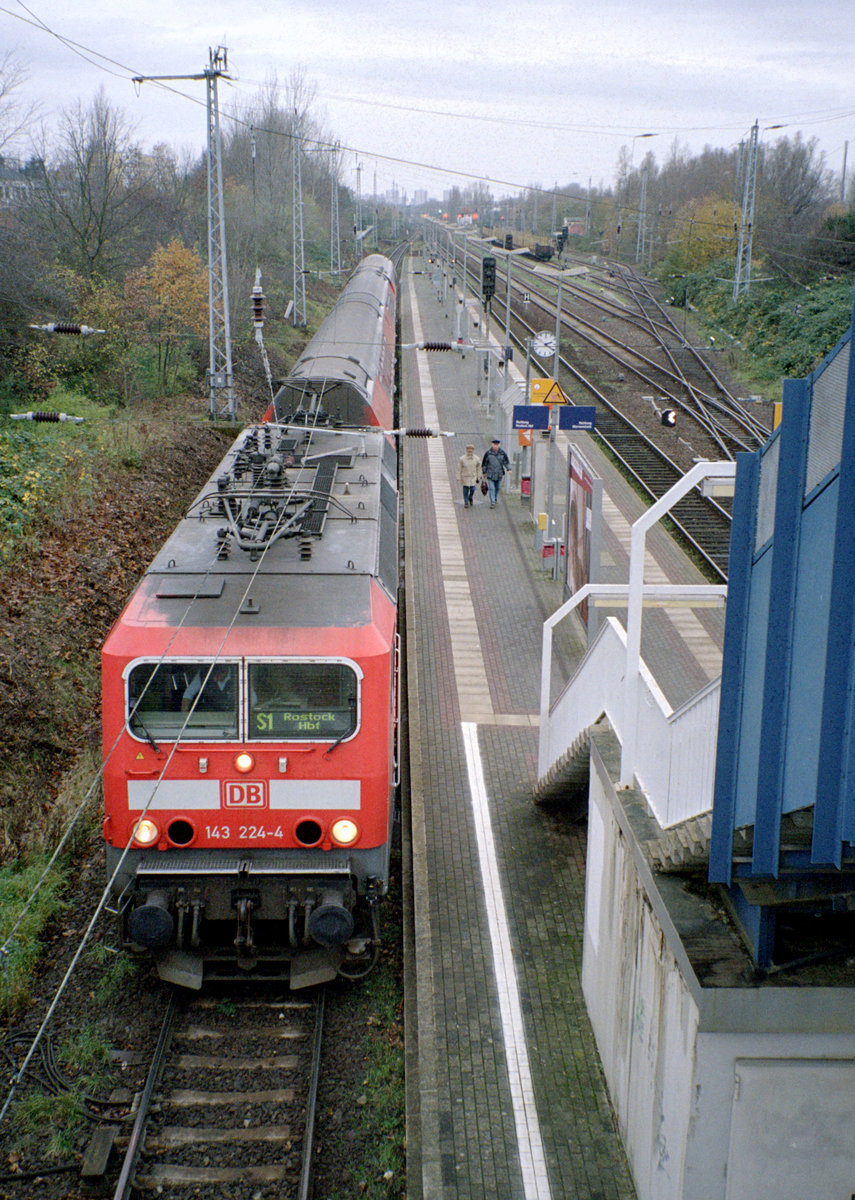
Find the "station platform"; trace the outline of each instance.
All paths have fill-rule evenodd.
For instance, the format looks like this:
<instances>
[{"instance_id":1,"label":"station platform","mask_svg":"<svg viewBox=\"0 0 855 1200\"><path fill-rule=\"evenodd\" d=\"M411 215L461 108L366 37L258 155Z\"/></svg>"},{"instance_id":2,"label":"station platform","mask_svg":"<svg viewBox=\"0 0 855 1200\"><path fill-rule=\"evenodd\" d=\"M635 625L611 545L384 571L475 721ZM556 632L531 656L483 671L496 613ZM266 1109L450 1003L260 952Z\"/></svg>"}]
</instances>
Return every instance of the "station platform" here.
<instances>
[{"instance_id":1,"label":"station platform","mask_svg":"<svg viewBox=\"0 0 855 1200\"><path fill-rule=\"evenodd\" d=\"M409 1200L459 1197L468 1200L629 1200L636 1195L609 1101L581 988L586 828L559 810L536 806L542 624L564 601L563 589L536 551L532 515L519 493L505 489L495 510L478 492L472 509L465 509L455 469L468 441L483 455L496 428L489 405L477 396L475 356L407 350L402 352L402 424L453 430L454 437L405 442L406 598L411 805L406 830L413 861L412 925L408 946L407 1109ZM646 616L641 652L674 707L719 673L723 630L721 614L657 610ZM585 454L604 480L602 582L627 582L630 525L643 511L642 502L585 434ZM454 336L453 316L432 286L422 258L410 257L403 262L400 295L403 342L447 341ZM659 527L647 538L647 578L675 583L700 583L699 571ZM560 641L561 671L567 679L587 650L587 633L571 624Z\"/></svg>"}]
</instances>

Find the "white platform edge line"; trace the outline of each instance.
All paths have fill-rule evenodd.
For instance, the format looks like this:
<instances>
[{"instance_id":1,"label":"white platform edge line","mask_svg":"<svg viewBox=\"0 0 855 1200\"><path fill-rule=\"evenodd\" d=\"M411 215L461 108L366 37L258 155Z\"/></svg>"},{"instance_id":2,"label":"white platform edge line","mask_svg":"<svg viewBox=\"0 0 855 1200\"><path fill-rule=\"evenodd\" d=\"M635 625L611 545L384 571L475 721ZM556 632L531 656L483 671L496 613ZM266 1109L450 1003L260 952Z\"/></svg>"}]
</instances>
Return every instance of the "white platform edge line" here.
<instances>
[{"instance_id":1,"label":"white platform edge line","mask_svg":"<svg viewBox=\"0 0 855 1200\"><path fill-rule=\"evenodd\" d=\"M510 933L501 885L479 744L477 725L464 721L461 726L469 780L469 784L500 1010L514 1116L526 1200L551 1200L543 1143L536 1108L515 965L511 948Z\"/></svg>"}]
</instances>

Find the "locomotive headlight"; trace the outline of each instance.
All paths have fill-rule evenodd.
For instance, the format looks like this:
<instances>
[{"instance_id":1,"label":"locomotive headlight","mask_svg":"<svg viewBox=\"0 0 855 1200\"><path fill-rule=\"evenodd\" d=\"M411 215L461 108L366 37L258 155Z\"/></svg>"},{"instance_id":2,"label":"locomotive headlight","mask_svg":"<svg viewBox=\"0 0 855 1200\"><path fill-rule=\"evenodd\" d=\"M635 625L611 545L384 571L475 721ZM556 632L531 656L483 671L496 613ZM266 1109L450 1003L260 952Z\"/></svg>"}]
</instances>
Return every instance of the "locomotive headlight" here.
<instances>
[{"instance_id":1,"label":"locomotive headlight","mask_svg":"<svg viewBox=\"0 0 855 1200\"><path fill-rule=\"evenodd\" d=\"M133 832L133 841L140 846L150 846L157 842L159 838L159 830L156 824L151 820L147 818L143 818L136 823Z\"/></svg>"},{"instance_id":2,"label":"locomotive headlight","mask_svg":"<svg viewBox=\"0 0 855 1200\"><path fill-rule=\"evenodd\" d=\"M332 840L339 845L344 846L352 845L359 837L359 828L355 822L348 818L343 818L334 822L331 828L330 832Z\"/></svg>"},{"instance_id":3,"label":"locomotive headlight","mask_svg":"<svg viewBox=\"0 0 855 1200\"><path fill-rule=\"evenodd\" d=\"M243 752L236 755L233 761L235 769L240 773L247 773L251 771L255 764L254 756L249 753Z\"/></svg>"}]
</instances>

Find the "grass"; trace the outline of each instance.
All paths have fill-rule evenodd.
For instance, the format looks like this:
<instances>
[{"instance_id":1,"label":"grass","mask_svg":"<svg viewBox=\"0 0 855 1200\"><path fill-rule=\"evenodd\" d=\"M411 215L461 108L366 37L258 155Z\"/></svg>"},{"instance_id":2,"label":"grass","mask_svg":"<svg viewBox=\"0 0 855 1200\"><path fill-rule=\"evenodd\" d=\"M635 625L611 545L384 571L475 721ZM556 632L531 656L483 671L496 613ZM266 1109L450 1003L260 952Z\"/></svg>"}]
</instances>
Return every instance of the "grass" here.
<instances>
[{"instance_id":1,"label":"grass","mask_svg":"<svg viewBox=\"0 0 855 1200\"><path fill-rule=\"evenodd\" d=\"M98 458L92 453L93 443L97 444L99 428L108 411L76 394L60 389L53 393L43 411L62 412L84 418L84 424L66 423L6 422L0 430L0 563L10 561L19 549L23 536L31 537L38 518L49 510L73 512L82 500L87 503L96 493L97 483L93 468Z\"/></svg>"},{"instance_id":2,"label":"grass","mask_svg":"<svg viewBox=\"0 0 855 1200\"><path fill-rule=\"evenodd\" d=\"M87 1022L83 1027L64 1040L59 1048L59 1058L64 1067L72 1068L76 1072L86 1072L105 1065L109 1060L111 1048L98 1028Z\"/></svg>"},{"instance_id":3,"label":"grass","mask_svg":"<svg viewBox=\"0 0 855 1200\"><path fill-rule=\"evenodd\" d=\"M52 1159L66 1159L74 1156L78 1133L87 1121L83 1098L77 1091L73 1090L52 1096L43 1092L34 1092L17 1100L10 1109L10 1118L12 1126L21 1139L22 1148L34 1150L38 1157Z\"/></svg>"},{"instance_id":4,"label":"grass","mask_svg":"<svg viewBox=\"0 0 855 1200\"><path fill-rule=\"evenodd\" d=\"M0 427L0 564L11 562L27 538L31 549L40 521L47 516L73 516L82 505L88 506L99 498L98 476L105 465L121 470L141 470L153 439L151 426L127 412L100 405L74 391L60 388L51 393L42 410L83 417L83 424L3 421Z\"/></svg>"},{"instance_id":5,"label":"grass","mask_svg":"<svg viewBox=\"0 0 855 1200\"><path fill-rule=\"evenodd\" d=\"M366 1006L370 1009L365 1040L365 1070L362 1083L365 1091L358 1101L357 1124L369 1150L363 1162L354 1171L360 1194L370 1200L386 1200L390 1194L403 1194L406 1174L404 1045L402 985L398 970L398 952L394 952L382 958L377 968L364 982ZM388 947L401 945L402 931L388 912L383 941Z\"/></svg>"},{"instance_id":6,"label":"grass","mask_svg":"<svg viewBox=\"0 0 855 1200\"><path fill-rule=\"evenodd\" d=\"M62 1091L49 1091L36 1087L16 1099L10 1108L10 1124L16 1135L21 1149L37 1160L73 1158L79 1151L80 1134L89 1127L91 1116L86 1097L106 1093L113 1084L109 1067L111 1047L95 1025L88 1023L62 1041L57 1052L57 1064L63 1079L70 1082Z\"/></svg>"},{"instance_id":7,"label":"grass","mask_svg":"<svg viewBox=\"0 0 855 1200\"><path fill-rule=\"evenodd\" d=\"M43 938L48 927L64 913L66 907L65 892L66 882L62 873L55 871L49 873L27 912L22 916L25 904L44 871L47 860L45 856L34 856L30 861L0 869L0 933L4 948L0 963L0 1004L7 1017L19 1011L29 1001L34 971L43 951ZM13 928L17 925L15 932L7 943Z\"/></svg>"},{"instance_id":8,"label":"grass","mask_svg":"<svg viewBox=\"0 0 855 1200\"><path fill-rule=\"evenodd\" d=\"M90 948L88 955L89 962L101 968L94 994L98 1005L108 1005L113 1001L122 999L135 989L141 987L148 968L147 964L122 950L117 950L102 943L97 943Z\"/></svg>"}]
</instances>

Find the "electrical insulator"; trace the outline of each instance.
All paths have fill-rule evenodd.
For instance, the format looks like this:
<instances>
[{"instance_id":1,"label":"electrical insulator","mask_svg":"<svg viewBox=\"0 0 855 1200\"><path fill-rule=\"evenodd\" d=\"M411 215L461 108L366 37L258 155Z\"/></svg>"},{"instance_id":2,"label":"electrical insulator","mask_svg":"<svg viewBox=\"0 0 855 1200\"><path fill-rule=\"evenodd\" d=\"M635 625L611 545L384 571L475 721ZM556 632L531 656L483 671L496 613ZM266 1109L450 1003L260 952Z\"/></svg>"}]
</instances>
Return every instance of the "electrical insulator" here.
<instances>
[{"instance_id":1,"label":"electrical insulator","mask_svg":"<svg viewBox=\"0 0 855 1200\"><path fill-rule=\"evenodd\" d=\"M447 342L425 342L422 348L426 351L449 351L453 348L451 344Z\"/></svg>"},{"instance_id":2,"label":"electrical insulator","mask_svg":"<svg viewBox=\"0 0 855 1200\"><path fill-rule=\"evenodd\" d=\"M423 438L452 437L456 435L451 431L435 430L428 427L410 427L385 430L386 435L394 436Z\"/></svg>"},{"instance_id":3,"label":"electrical insulator","mask_svg":"<svg viewBox=\"0 0 855 1200\"><path fill-rule=\"evenodd\" d=\"M252 290L251 296L252 316L253 322L256 328L260 328L264 322L265 301L266 299L260 286L256 285Z\"/></svg>"},{"instance_id":4,"label":"electrical insulator","mask_svg":"<svg viewBox=\"0 0 855 1200\"><path fill-rule=\"evenodd\" d=\"M106 330L93 328L87 325L70 322L52 322L48 324L41 325L31 324L30 328L43 332L87 336L93 334L103 334Z\"/></svg>"},{"instance_id":5,"label":"electrical insulator","mask_svg":"<svg viewBox=\"0 0 855 1200\"><path fill-rule=\"evenodd\" d=\"M70 415L60 412L44 412L32 411L27 413L9 414L11 420L27 420L35 422L65 422L82 423L84 418Z\"/></svg>"}]
</instances>

